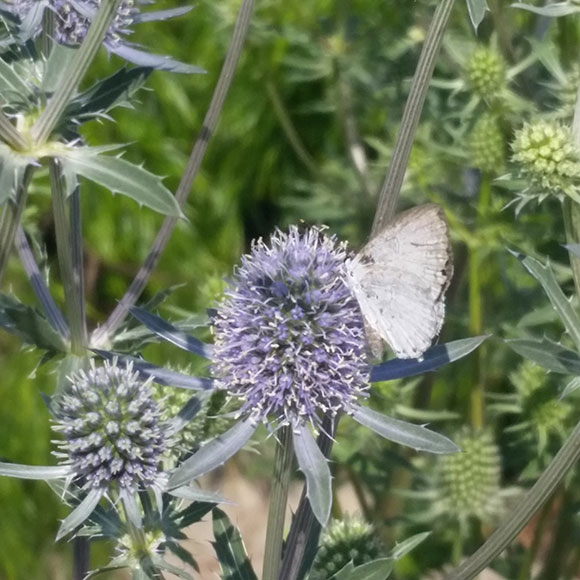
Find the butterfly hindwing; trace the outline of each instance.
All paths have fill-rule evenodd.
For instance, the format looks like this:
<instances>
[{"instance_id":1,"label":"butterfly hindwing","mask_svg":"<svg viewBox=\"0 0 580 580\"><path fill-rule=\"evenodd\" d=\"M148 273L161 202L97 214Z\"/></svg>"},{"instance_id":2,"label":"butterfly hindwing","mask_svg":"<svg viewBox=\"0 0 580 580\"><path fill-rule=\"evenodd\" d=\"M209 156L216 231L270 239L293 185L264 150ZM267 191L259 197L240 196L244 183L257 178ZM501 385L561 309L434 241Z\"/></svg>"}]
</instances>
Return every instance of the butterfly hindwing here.
<instances>
[{"instance_id":1,"label":"butterfly hindwing","mask_svg":"<svg viewBox=\"0 0 580 580\"><path fill-rule=\"evenodd\" d=\"M442 210L433 204L416 207L401 214L367 244L347 266L349 282L369 326L385 340L399 357L412 358L420 356L430 345L441 329L444 316L444 294L452 273L450 244L447 224Z\"/></svg>"}]
</instances>

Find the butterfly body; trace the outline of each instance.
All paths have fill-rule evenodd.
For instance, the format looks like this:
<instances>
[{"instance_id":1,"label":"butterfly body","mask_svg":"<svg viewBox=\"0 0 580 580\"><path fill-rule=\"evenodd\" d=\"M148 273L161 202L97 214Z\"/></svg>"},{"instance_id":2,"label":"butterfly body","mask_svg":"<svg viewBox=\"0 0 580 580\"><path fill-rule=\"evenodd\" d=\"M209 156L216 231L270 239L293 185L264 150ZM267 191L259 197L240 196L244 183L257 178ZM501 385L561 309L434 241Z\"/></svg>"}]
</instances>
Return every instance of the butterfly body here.
<instances>
[{"instance_id":1,"label":"butterfly body","mask_svg":"<svg viewBox=\"0 0 580 580\"><path fill-rule=\"evenodd\" d=\"M359 304L367 325L371 330L370 342L372 347L373 331L389 344L397 356L403 358L415 358L420 356L431 344L440 331L443 323L445 310L444 295L452 274L451 251L448 227L442 210L435 204L426 204L401 213L367 244L346 266L348 283Z\"/></svg>"}]
</instances>

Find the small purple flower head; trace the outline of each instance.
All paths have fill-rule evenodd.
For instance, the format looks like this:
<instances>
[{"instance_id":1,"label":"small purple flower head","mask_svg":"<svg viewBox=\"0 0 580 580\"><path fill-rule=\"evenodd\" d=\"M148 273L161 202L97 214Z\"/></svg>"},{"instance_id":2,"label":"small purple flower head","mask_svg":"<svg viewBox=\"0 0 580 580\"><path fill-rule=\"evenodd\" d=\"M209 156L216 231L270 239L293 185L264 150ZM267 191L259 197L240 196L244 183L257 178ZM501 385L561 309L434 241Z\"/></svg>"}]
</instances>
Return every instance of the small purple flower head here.
<instances>
[{"instance_id":1,"label":"small purple flower head","mask_svg":"<svg viewBox=\"0 0 580 580\"><path fill-rule=\"evenodd\" d=\"M345 282L345 246L337 243L335 238L326 236L320 227L302 231L293 226L287 235L277 230L271 238L269 247L261 240L254 243L250 254L243 257L223 300L218 307L213 326L215 341L213 370L218 386L242 401L241 414L265 422L270 415L280 424L294 424L298 421L308 421L317 427L322 413L333 414L349 410L352 403L368 389L369 370L363 319L357 303Z\"/></svg>"},{"instance_id":2,"label":"small purple flower head","mask_svg":"<svg viewBox=\"0 0 580 580\"><path fill-rule=\"evenodd\" d=\"M64 440L59 445L64 463L72 466L75 482L85 488L104 489L116 482L122 490L132 491L162 484L162 475L159 469L160 458L168 445L166 426L162 419L162 410L154 398L150 379L143 381L130 365L120 366L114 361L104 361L104 366L98 366L92 361L88 371L82 370L68 378L70 384L66 391L55 401L55 424L53 428L64 435Z\"/></svg>"}]
</instances>

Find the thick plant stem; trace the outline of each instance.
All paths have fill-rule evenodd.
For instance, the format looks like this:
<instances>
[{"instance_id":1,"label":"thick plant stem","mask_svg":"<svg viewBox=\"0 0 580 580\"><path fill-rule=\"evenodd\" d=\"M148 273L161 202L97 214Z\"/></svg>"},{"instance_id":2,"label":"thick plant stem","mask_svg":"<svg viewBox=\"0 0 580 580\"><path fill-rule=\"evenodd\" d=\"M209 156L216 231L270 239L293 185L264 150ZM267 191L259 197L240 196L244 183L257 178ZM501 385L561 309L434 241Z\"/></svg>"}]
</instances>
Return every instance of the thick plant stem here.
<instances>
[{"instance_id":1,"label":"thick plant stem","mask_svg":"<svg viewBox=\"0 0 580 580\"><path fill-rule=\"evenodd\" d=\"M484 305L483 301L481 277L482 263L484 259L481 247L469 247L469 333L475 336L483 334ZM483 428L485 420L485 383L483 359L484 350L479 349L474 359L473 378L473 383L470 395L470 423L474 430L479 430ZM479 226L486 220L489 210L491 198L491 179L488 175L484 175L481 182L479 200L477 210L477 222Z\"/></svg>"},{"instance_id":2,"label":"thick plant stem","mask_svg":"<svg viewBox=\"0 0 580 580\"><path fill-rule=\"evenodd\" d=\"M426 37L403 114L401 124L393 152L389 169L379 194L378 205L372 229L371 236L379 232L391 219L395 211L398 198L403 182L410 155L412 145L435 65L435 61L455 0L441 0L438 4L436 9Z\"/></svg>"},{"instance_id":3,"label":"thick plant stem","mask_svg":"<svg viewBox=\"0 0 580 580\"><path fill-rule=\"evenodd\" d=\"M580 457L580 423L579 423L550 464L508 517L480 548L450 575L445 580L470 580L483 570L512 542L528 523L540 507L549 499L569 470Z\"/></svg>"},{"instance_id":4,"label":"thick plant stem","mask_svg":"<svg viewBox=\"0 0 580 580\"><path fill-rule=\"evenodd\" d=\"M304 577L312 562L306 557L309 551L312 559L313 547L318 545L321 527L312 510L306 494L306 489L304 489L288 535L284 551L282 566L280 571L279 580L296 580L299 576ZM329 459L333 444L333 437L338 421L329 416L325 416L317 441L318 446L325 457Z\"/></svg>"},{"instance_id":5,"label":"thick plant stem","mask_svg":"<svg viewBox=\"0 0 580 580\"><path fill-rule=\"evenodd\" d=\"M84 305L82 275L74 265L75 257L82 253L82 249L72 247L80 242L78 235L72 236L69 218L70 205L67 201L65 187L56 161L51 160L49 166L53 211L59 266L64 291L68 321L70 327L71 349L74 354L82 355L86 346L86 327ZM79 229L76 225L75 231Z\"/></svg>"},{"instance_id":6,"label":"thick plant stem","mask_svg":"<svg viewBox=\"0 0 580 580\"><path fill-rule=\"evenodd\" d=\"M262 580L278 580L282 562L282 554L283 536L287 502L288 490L293 461L292 431L290 426L286 426L281 429L281 435L277 444L273 479L270 499Z\"/></svg>"},{"instance_id":7,"label":"thick plant stem","mask_svg":"<svg viewBox=\"0 0 580 580\"><path fill-rule=\"evenodd\" d=\"M9 200L4 206L0 223L0 286L13 248L15 238L22 215L25 207L28 189L34 170L33 166L28 166L25 171L22 180L17 188L15 201Z\"/></svg>"},{"instance_id":8,"label":"thick plant stem","mask_svg":"<svg viewBox=\"0 0 580 580\"><path fill-rule=\"evenodd\" d=\"M250 23L254 0L242 0L231 41L225 61L209 107L202 126L193 148L186 168L176 192L176 198L181 208L184 206L202 162L210 140L215 130L240 57ZM92 345L96 347L102 347L107 345L109 338L124 321L131 306L135 305L146 285L164 249L177 222L175 217L166 217L159 231L147 257L125 294L104 325L96 330L93 336Z\"/></svg>"},{"instance_id":9,"label":"thick plant stem","mask_svg":"<svg viewBox=\"0 0 580 580\"><path fill-rule=\"evenodd\" d=\"M84 580L90 569L90 543L88 538L84 537L76 537L73 541L73 580Z\"/></svg>"}]
</instances>

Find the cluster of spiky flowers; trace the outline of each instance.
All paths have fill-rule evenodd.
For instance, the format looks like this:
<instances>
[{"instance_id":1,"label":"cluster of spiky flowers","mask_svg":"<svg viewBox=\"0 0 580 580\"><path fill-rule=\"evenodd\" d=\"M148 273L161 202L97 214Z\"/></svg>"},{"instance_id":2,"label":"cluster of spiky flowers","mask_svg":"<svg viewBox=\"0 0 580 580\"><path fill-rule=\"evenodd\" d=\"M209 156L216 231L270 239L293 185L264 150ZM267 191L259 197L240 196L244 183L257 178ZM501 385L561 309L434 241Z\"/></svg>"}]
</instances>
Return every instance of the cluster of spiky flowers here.
<instances>
[{"instance_id":1,"label":"cluster of spiky flowers","mask_svg":"<svg viewBox=\"0 0 580 580\"><path fill-rule=\"evenodd\" d=\"M272 236L270 247L260 240L253 245L251 254L244 256L224 299L218 309L213 325L215 340L213 371L219 388L227 390L229 395L242 401L241 414L250 414L257 422L272 417L281 424L293 424L299 419L318 426L321 414L345 412L368 388L369 371L363 319L356 301L345 283L344 266L347 255L344 246L318 228L302 231L293 226L287 234L278 231Z\"/></svg>"},{"instance_id":2,"label":"cluster of spiky flowers","mask_svg":"<svg viewBox=\"0 0 580 580\"><path fill-rule=\"evenodd\" d=\"M475 95L485 100L490 101L497 99L505 88L506 84L506 67L502 55L495 49L485 46L479 46L472 54L466 65L465 75L467 85Z\"/></svg>"},{"instance_id":3,"label":"cluster of spiky flowers","mask_svg":"<svg viewBox=\"0 0 580 580\"><path fill-rule=\"evenodd\" d=\"M497 116L490 112L485 112L479 118L474 125L469 137L469 142L468 144L471 164L485 173L496 174L501 171L505 161L505 142Z\"/></svg>"},{"instance_id":4,"label":"cluster of spiky flowers","mask_svg":"<svg viewBox=\"0 0 580 580\"><path fill-rule=\"evenodd\" d=\"M513 154L512 159L517 165L517 176L530 184L522 193L522 196L536 195L541 201L550 194L560 197L567 195L580 203L579 187L580 183L580 149L574 142L570 129L555 121L545 120L539 120L524 125L515 135L512 145Z\"/></svg>"},{"instance_id":5,"label":"cluster of spiky flowers","mask_svg":"<svg viewBox=\"0 0 580 580\"><path fill-rule=\"evenodd\" d=\"M378 538L376 529L370 524L358 517L349 517L342 520L332 520L324 532L311 570L309 574L309 580L328 580L350 562L358 566L376 559L381 556L384 551Z\"/></svg>"},{"instance_id":6,"label":"cluster of spiky flowers","mask_svg":"<svg viewBox=\"0 0 580 580\"><path fill-rule=\"evenodd\" d=\"M21 43L39 34L42 28L43 13L46 8L54 15L54 25L53 38L58 44L77 46L83 41L95 16L100 8L101 0L46 0L42 2L35 0L13 0L0 3L0 13L16 18L18 22L8 39L1 41L0 46L15 41ZM132 34L132 26L143 21L161 20L184 14L189 11L189 7L153 12L141 13L141 6L151 3L146 0L122 0L110 24L103 43L107 50L135 64L179 72L200 72L200 69L174 61L168 57L152 55L142 51L127 41L126 37Z\"/></svg>"},{"instance_id":7,"label":"cluster of spiky flowers","mask_svg":"<svg viewBox=\"0 0 580 580\"><path fill-rule=\"evenodd\" d=\"M439 484L439 490L440 498L445 506L445 513L461 520L474 515L484 521L493 521L502 513L501 488L500 484L501 474L501 454L490 433L486 431L474 431L465 427L454 439L462 450L462 453L441 457L438 462Z\"/></svg>"},{"instance_id":8,"label":"cluster of spiky flowers","mask_svg":"<svg viewBox=\"0 0 580 580\"><path fill-rule=\"evenodd\" d=\"M81 370L69 377L70 386L54 402L55 430L64 436L58 455L63 459L63 463L70 466L75 481L80 487L104 490L115 484L122 490L132 491L162 485L163 479L159 467L161 457L168 445L166 426L162 419L162 410L153 398L151 379L143 381L130 365L120 367L115 360L98 366L92 361L89 370Z\"/></svg>"}]
</instances>

